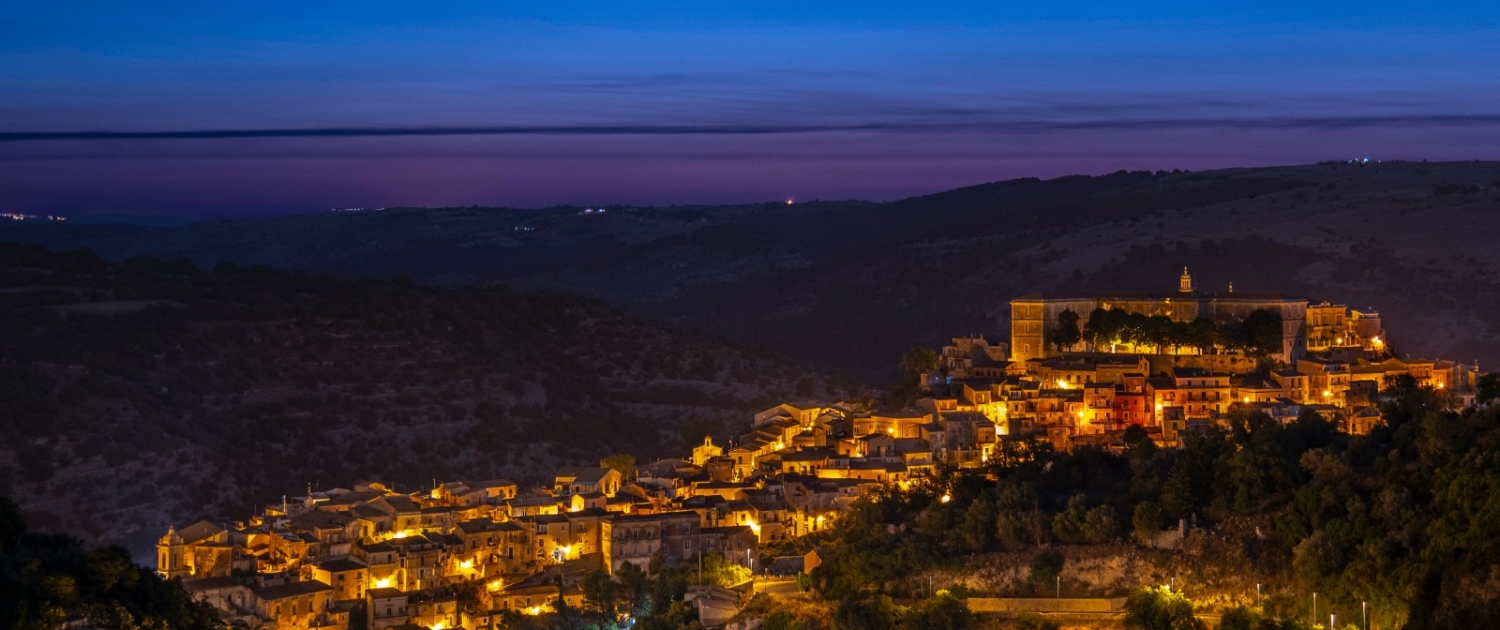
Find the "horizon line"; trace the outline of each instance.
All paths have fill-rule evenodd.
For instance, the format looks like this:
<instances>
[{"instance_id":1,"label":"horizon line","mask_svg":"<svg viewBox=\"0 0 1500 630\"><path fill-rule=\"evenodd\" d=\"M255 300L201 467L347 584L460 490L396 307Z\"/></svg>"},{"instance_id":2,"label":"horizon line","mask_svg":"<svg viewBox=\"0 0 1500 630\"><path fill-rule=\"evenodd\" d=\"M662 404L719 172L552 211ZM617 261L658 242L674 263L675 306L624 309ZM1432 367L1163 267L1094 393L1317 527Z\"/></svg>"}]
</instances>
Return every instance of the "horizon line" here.
<instances>
[{"instance_id":1,"label":"horizon line","mask_svg":"<svg viewBox=\"0 0 1500 630\"><path fill-rule=\"evenodd\" d=\"M0 132L0 143L94 140L168 140L266 138L337 138L415 136L542 135L763 135L853 132L986 131L1035 132L1099 129L1279 128L1334 129L1357 127L1429 125L1451 126L1500 124L1500 114L1453 114L1449 115L1408 115L1341 117L1205 118L1100 120L1092 121L1031 121L940 123L881 123L782 125L767 124L691 125L568 125L430 126L212 129L149 131L60 131Z\"/></svg>"}]
</instances>

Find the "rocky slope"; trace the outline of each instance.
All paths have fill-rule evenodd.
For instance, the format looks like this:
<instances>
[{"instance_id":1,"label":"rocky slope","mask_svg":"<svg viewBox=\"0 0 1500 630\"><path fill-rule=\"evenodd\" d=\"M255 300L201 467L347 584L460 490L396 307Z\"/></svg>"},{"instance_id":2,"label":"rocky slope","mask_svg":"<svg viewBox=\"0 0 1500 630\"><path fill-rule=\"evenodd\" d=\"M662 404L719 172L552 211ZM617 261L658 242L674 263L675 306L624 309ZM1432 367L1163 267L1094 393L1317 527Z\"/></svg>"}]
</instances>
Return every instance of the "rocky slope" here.
<instances>
[{"instance_id":1,"label":"rocky slope","mask_svg":"<svg viewBox=\"0 0 1500 630\"><path fill-rule=\"evenodd\" d=\"M739 432L754 411L797 397L844 395L849 385L793 365L770 353L640 321L592 300L496 288L448 290L398 281L360 281L224 266L208 273L187 264L136 258L115 266L87 253L56 254L33 247L0 247L0 465L0 495L14 495L34 528L66 531L98 541L125 541L139 554L171 523L204 517L243 518L258 504L280 501L282 495L380 478L412 490L433 478L537 480L560 464L593 462L613 452L679 457L706 433Z\"/></svg>"}]
</instances>

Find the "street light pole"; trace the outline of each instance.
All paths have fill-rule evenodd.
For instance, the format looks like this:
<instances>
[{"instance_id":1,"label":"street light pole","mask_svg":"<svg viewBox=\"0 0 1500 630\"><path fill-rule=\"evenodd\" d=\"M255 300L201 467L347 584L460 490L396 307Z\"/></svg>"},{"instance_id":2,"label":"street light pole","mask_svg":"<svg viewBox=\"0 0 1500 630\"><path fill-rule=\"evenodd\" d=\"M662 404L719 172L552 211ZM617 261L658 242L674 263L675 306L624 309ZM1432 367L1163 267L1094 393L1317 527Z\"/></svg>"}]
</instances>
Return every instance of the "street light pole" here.
<instances>
[{"instance_id":1,"label":"street light pole","mask_svg":"<svg viewBox=\"0 0 1500 630\"><path fill-rule=\"evenodd\" d=\"M1361 601L1362 615L1362 626L1364 630L1368 630L1369 626L1368 622L1367 605L1366 601Z\"/></svg>"},{"instance_id":2,"label":"street light pole","mask_svg":"<svg viewBox=\"0 0 1500 630\"><path fill-rule=\"evenodd\" d=\"M1258 607L1260 606L1262 585L1258 582L1256 585L1256 606Z\"/></svg>"},{"instance_id":3,"label":"street light pole","mask_svg":"<svg viewBox=\"0 0 1500 630\"><path fill-rule=\"evenodd\" d=\"M1056 578L1056 599L1060 599L1060 582L1061 578L1059 574Z\"/></svg>"},{"instance_id":4,"label":"street light pole","mask_svg":"<svg viewBox=\"0 0 1500 630\"><path fill-rule=\"evenodd\" d=\"M1317 614L1317 610L1316 606L1317 602L1317 593L1313 591L1312 598L1312 622L1316 624Z\"/></svg>"}]
</instances>

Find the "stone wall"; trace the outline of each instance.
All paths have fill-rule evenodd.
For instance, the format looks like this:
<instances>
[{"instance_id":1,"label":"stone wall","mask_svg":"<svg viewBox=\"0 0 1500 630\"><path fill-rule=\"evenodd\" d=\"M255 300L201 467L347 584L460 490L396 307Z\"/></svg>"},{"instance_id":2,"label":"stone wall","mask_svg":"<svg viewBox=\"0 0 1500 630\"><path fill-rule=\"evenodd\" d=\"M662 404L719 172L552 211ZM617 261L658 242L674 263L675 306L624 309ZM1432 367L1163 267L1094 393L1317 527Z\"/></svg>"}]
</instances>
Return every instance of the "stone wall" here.
<instances>
[{"instance_id":1,"label":"stone wall","mask_svg":"<svg viewBox=\"0 0 1500 630\"><path fill-rule=\"evenodd\" d=\"M1051 613L1095 613L1123 611L1126 598L974 598L970 597L966 601L971 611L977 613L1011 613L1028 612Z\"/></svg>"}]
</instances>

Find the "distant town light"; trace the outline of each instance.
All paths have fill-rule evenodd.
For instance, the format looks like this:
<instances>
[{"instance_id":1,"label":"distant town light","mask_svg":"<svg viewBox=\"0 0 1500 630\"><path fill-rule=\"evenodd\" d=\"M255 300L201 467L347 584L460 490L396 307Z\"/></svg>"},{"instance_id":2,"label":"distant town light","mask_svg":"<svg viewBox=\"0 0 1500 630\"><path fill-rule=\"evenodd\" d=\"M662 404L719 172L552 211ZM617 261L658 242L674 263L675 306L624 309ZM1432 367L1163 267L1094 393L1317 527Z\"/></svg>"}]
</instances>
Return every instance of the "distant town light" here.
<instances>
[{"instance_id":1,"label":"distant town light","mask_svg":"<svg viewBox=\"0 0 1500 630\"><path fill-rule=\"evenodd\" d=\"M952 498L950 493L944 493L940 498L940 502L945 504L950 502Z\"/></svg>"}]
</instances>

